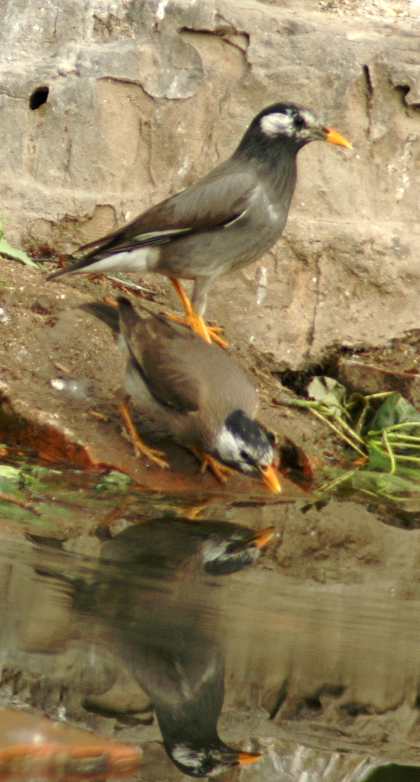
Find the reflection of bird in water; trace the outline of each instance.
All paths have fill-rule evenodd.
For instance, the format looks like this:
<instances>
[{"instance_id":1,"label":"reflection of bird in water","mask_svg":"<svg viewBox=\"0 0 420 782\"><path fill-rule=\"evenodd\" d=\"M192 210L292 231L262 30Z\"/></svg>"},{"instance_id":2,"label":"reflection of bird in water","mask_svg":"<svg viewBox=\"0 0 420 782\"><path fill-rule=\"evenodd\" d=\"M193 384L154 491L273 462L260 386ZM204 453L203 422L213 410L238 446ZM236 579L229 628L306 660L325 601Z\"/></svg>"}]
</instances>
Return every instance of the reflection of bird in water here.
<instances>
[{"instance_id":1,"label":"reflection of bird in water","mask_svg":"<svg viewBox=\"0 0 420 782\"><path fill-rule=\"evenodd\" d=\"M273 536L274 530L270 528L257 532L233 524L220 522L189 522L163 519L131 527L104 545L102 559L104 570L94 592L94 610L113 625L113 634L121 653L139 682L152 700L166 750L171 759L183 773L196 777L214 776L231 767L256 762L260 754L241 752L228 746L218 737L217 724L224 702L224 657L216 639L214 625L218 615L212 602L214 593L221 594L210 577L235 572L254 562ZM109 566L118 574L116 579L109 580Z\"/></svg>"},{"instance_id":2,"label":"reflection of bird in water","mask_svg":"<svg viewBox=\"0 0 420 782\"><path fill-rule=\"evenodd\" d=\"M270 542L274 535L274 527L256 531L233 523L217 521L207 522L194 522L171 518L164 518L130 527L102 546L102 560L110 559L114 563L121 560L126 568L145 578L156 577L167 579L173 574L180 575L179 568L197 576L206 573L218 575L236 572L256 561L264 547Z\"/></svg>"}]
</instances>

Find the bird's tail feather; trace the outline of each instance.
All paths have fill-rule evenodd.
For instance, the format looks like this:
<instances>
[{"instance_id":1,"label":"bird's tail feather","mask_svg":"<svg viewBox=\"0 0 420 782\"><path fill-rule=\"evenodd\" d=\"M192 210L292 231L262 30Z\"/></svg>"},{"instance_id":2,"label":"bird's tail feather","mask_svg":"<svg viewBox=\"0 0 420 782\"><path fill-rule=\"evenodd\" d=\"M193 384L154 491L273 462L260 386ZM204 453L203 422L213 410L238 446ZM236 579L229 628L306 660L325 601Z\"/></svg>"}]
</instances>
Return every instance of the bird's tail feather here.
<instances>
[{"instance_id":1,"label":"bird's tail feather","mask_svg":"<svg viewBox=\"0 0 420 782\"><path fill-rule=\"evenodd\" d=\"M188 327L171 322L163 315L154 311L141 301L136 300L136 309L128 298L121 296L116 299L117 306L98 302L91 302L80 305L80 309L93 315L104 322L116 335L122 334L129 347L131 336L135 329L139 341L141 333L137 327L141 323L149 339L162 339L169 340L182 338L188 340L201 339L193 334ZM145 313L143 318L143 312L139 312L139 308Z\"/></svg>"},{"instance_id":2,"label":"bird's tail feather","mask_svg":"<svg viewBox=\"0 0 420 782\"><path fill-rule=\"evenodd\" d=\"M47 276L47 280L53 280L68 274L81 273L93 273L104 274L116 272L124 272L141 274L152 268L159 250L154 246L169 241L165 238L153 237L149 240L139 241L114 249L114 248L94 250L78 260L73 258L74 263L69 265L65 269L60 269Z\"/></svg>"},{"instance_id":3,"label":"bird's tail feather","mask_svg":"<svg viewBox=\"0 0 420 782\"><path fill-rule=\"evenodd\" d=\"M114 306L103 302L90 302L80 305L80 309L96 317L103 322L117 335L120 331L120 318L122 318L127 325L133 325L139 320L143 320L139 312L133 306L130 300L125 297L121 296L116 299L118 306ZM155 312L141 301L136 301L136 303L147 315L160 321L170 327L166 319Z\"/></svg>"},{"instance_id":4,"label":"bird's tail feather","mask_svg":"<svg viewBox=\"0 0 420 782\"><path fill-rule=\"evenodd\" d=\"M100 302L89 302L82 305L78 308L96 317L107 325L111 329L113 333L118 334L120 330L119 325L119 310L114 306Z\"/></svg>"}]
</instances>

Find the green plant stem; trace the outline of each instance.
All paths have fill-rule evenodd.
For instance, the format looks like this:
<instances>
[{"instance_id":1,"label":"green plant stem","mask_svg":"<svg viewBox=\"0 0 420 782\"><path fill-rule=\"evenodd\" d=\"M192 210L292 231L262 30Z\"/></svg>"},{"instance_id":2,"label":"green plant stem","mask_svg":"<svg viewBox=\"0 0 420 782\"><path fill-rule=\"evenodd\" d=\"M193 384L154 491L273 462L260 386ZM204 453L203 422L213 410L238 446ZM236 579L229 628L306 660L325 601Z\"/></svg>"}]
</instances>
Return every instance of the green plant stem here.
<instances>
[{"instance_id":1,"label":"green plant stem","mask_svg":"<svg viewBox=\"0 0 420 782\"><path fill-rule=\"evenodd\" d=\"M395 442L393 438L388 435L389 442L392 443L393 450L397 453L397 449L408 450L412 450L416 451L420 453L420 440L418 444L414 443L410 443L403 440Z\"/></svg>"},{"instance_id":2,"label":"green plant stem","mask_svg":"<svg viewBox=\"0 0 420 782\"><path fill-rule=\"evenodd\" d=\"M338 486L352 478L352 476L359 470L350 470L343 475L339 476L335 479L329 482L324 484L317 490L317 494L323 494L329 492L334 489Z\"/></svg>"},{"instance_id":3,"label":"green plant stem","mask_svg":"<svg viewBox=\"0 0 420 782\"><path fill-rule=\"evenodd\" d=\"M311 413L321 420L326 424L342 439L352 448L357 452L364 457L366 456L366 453L363 451L353 442L337 427L330 421L319 412L313 408L309 408Z\"/></svg>"},{"instance_id":4,"label":"green plant stem","mask_svg":"<svg viewBox=\"0 0 420 782\"><path fill-rule=\"evenodd\" d=\"M396 469L396 462L395 457L389 442L388 435L385 429L383 432L383 440L390 462L390 473L395 475Z\"/></svg>"},{"instance_id":5,"label":"green plant stem","mask_svg":"<svg viewBox=\"0 0 420 782\"><path fill-rule=\"evenodd\" d=\"M339 421L342 427L353 437L361 444L363 445L365 444L363 438L351 427L341 418L338 418Z\"/></svg>"},{"instance_id":6,"label":"green plant stem","mask_svg":"<svg viewBox=\"0 0 420 782\"><path fill-rule=\"evenodd\" d=\"M377 399L384 398L391 396L399 392L391 391L385 391L383 392L378 392L364 396L364 399L369 401L373 399Z\"/></svg>"},{"instance_id":7,"label":"green plant stem","mask_svg":"<svg viewBox=\"0 0 420 782\"><path fill-rule=\"evenodd\" d=\"M387 427L388 431L393 433L406 428L420 428L420 422L414 421L409 421ZM384 430L382 428L378 430L370 430L367 434L368 437L373 437L377 435L381 435Z\"/></svg>"},{"instance_id":8,"label":"green plant stem","mask_svg":"<svg viewBox=\"0 0 420 782\"><path fill-rule=\"evenodd\" d=\"M420 465L420 457L410 456L399 454L396 457L397 462L403 461L408 462L412 462Z\"/></svg>"},{"instance_id":9,"label":"green plant stem","mask_svg":"<svg viewBox=\"0 0 420 782\"><path fill-rule=\"evenodd\" d=\"M408 445L408 442L413 443L412 447L420 447L420 437L412 435L389 432L388 435L389 438L396 442L407 443Z\"/></svg>"}]
</instances>

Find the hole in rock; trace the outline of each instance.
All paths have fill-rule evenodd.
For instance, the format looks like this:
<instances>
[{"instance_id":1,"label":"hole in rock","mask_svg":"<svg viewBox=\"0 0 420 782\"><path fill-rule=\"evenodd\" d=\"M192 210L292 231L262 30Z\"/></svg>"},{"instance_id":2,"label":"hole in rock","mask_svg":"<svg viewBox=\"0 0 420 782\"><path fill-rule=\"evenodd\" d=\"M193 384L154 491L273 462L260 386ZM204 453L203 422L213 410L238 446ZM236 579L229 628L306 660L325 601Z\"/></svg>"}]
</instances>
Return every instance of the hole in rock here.
<instances>
[{"instance_id":1,"label":"hole in rock","mask_svg":"<svg viewBox=\"0 0 420 782\"><path fill-rule=\"evenodd\" d=\"M31 110L36 110L45 103L46 103L49 95L49 86L40 86L35 89L32 93L29 100L29 105Z\"/></svg>"},{"instance_id":2,"label":"hole in rock","mask_svg":"<svg viewBox=\"0 0 420 782\"><path fill-rule=\"evenodd\" d=\"M312 364L303 369L297 370L285 369L275 373L279 378L282 384L293 391L299 396L307 398L306 388L312 379L316 376L320 376L324 375L338 379L338 364L340 357L348 355L352 356L363 353L363 348L350 348L343 346L333 347L331 349L320 362Z\"/></svg>"}]
</instances>

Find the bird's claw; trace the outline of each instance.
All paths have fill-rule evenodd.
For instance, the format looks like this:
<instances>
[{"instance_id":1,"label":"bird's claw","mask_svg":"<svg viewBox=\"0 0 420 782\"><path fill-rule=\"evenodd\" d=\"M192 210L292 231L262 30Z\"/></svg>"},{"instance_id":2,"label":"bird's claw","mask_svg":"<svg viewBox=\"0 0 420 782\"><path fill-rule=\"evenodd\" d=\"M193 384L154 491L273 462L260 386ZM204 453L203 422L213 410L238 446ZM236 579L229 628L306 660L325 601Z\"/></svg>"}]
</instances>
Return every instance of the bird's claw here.
<instances>
[{"instance_id":1,"label":"bird's claw","mask_svg":"<svg viewBox=\"0 0 420 782\"><path fill-rule=\"evenodd\" d=\"M207 325L202 317L194 312L192 312L185 317L186 322L194 333L195 333L208 343L214 342L224 349L228 348L228 343L219 335L222 330L221 327Z\"/></svg>"},{"instance_id":2,"label":"bird's claw","mask_svg":"<svg viewBox=\"0 0 420 782\"><path fill-rule=\"evenodd\" d=\"M145 456L150 461L162 468L162 470L169 470L170 465L163 452L158 450L157 448L151 448L138 437L132 440L134 451L138 459Z\"/></svg>"},{"instance_id":3,"label":"bird's claw","mask_svg":"<svg viewBox=\"0 0 420 782\"><path fill-rule=\"evenodd\" d=\"M195 451L196 456L201 460L200 472L203 474L209 469L220 483L225 484L230 476L236 472L233 469L222 463L210 455L204 452L199 452Z\"/></svg>"},{"instance_id":4,"label":"bird's claw","mask_svg":"<svg viewBox=\"0 0 420 782\"><path fill-rule=\"evenodd\" d=\"M148 446L139 439L138 441L137 438L133 445L135 453L138 458L145 457L163 469L170 469L170 466L163 452L157 449L152 448Z\"/></svg>"},{"instance_id":5,"label":"bird's claw","mask_svg":"<svg viewBox=\"0 0 420 782\"><path fill-rule=\"evenodd\" d=\"M187 315L178 315L174 313L164 313L165 317L175 322L188 327L196 334L208 343L214 342L224 349L229 348L229 343L220 336L223 332L223 328L219 326L211 326L205 323L202 317L194 313Z\"/></svg>"},{"instance_id":6,"label":"bird's claw","mask_svg":"<svg viewBox=\"0 0 420 782\"><path fill-rule=\"evenodd\" d=\"M171 277L171 282L181 301L184 308L185 316L181 319L177 316L168 316L172 319L190 327L194 333L195 333L208 343L214 342L224 349L228 348L228 343L220 337L220 327L213 327L207 326L204 320L194 309L191 301L180 282L177 278Z\"/></svg>"},{"instance_id":7,"label":"bird's claw","mask_svg":"<svg viewBox=\"0 0 420 782\"><path fill-rule=\"evenodd\" d=\"M163 452L146 445L141 438L138 433L135 426L127 403L123 402L119 408L125 427L133 446L135 453L138 458L144 456L163 469L169 469L170 466Z\"/></svg>"},{"instance_id":8,"label":"bird's claw","mask_svg":"<svg viewBox=\"0 0 420 782\"><path fill-rule=\"evenodd\" d=\"M207 332L210 338L210 341L218 345L225 350L229 347L229 343L220 335L223 333L223 328L218 326L212 326L206 325Z\"/></svg>"}]
</instances>

